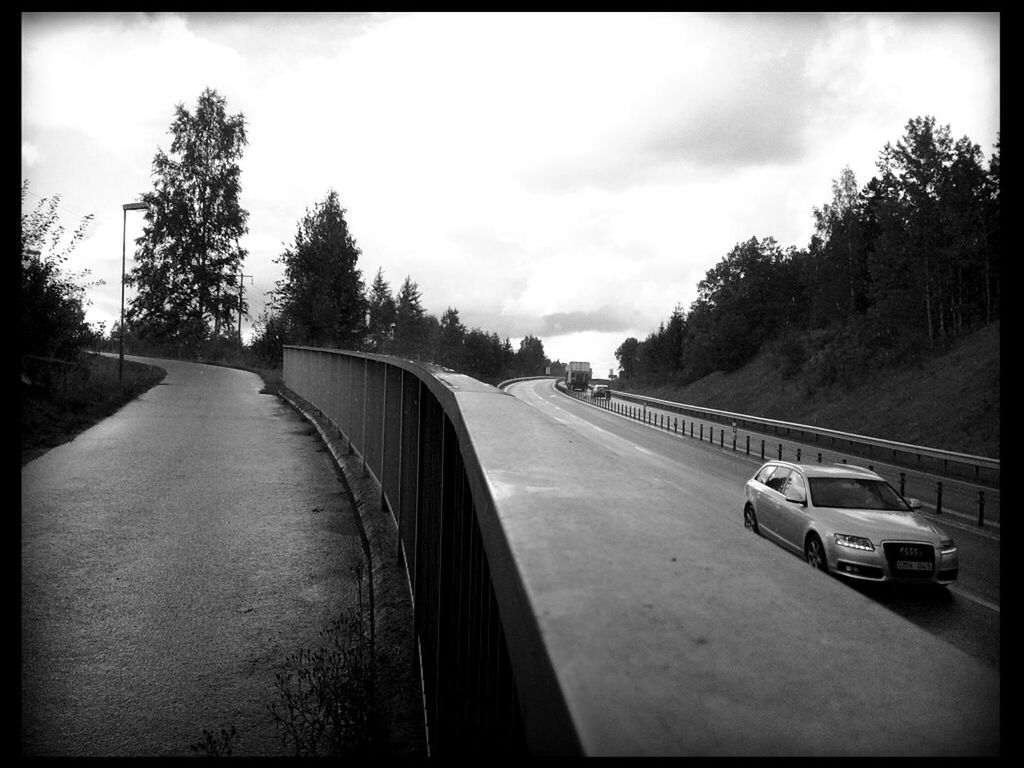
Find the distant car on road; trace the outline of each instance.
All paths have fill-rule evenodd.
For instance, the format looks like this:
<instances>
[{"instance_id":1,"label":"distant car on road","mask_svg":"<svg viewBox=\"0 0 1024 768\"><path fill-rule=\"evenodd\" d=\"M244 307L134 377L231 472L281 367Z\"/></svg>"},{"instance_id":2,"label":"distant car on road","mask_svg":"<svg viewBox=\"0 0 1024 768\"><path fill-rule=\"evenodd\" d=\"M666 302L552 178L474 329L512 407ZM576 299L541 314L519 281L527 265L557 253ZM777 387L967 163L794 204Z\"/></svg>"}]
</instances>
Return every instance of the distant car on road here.
<instances>
[{"instance_id":1,"label":"distant car on road","mask_svg":"<svg viewBox=\"0 0 1024 768\"><path fill-rule=\"evenodd\" d=\"M849 578L876 581L927 582L948 585L958 578L958 554L956 545L950 536L916 511L921 505L917 499L906 499L874 471L851 465L823 465L770 461L761 466L745 486L744 524L746 528L800 554L816 569Z\"/></svg>"},{"instance_id":2,"label":"distant car on road","mask_svg":"<svg viewBox=\"0 0 1024 768\"><path fill-rule=\"evenodd\" d=\"M600 383L596 383L591 386L590 393L592 398L597 399L602 398L606 400L611 398L610 390L607 384Z\"/></svg>"}]
</instances>

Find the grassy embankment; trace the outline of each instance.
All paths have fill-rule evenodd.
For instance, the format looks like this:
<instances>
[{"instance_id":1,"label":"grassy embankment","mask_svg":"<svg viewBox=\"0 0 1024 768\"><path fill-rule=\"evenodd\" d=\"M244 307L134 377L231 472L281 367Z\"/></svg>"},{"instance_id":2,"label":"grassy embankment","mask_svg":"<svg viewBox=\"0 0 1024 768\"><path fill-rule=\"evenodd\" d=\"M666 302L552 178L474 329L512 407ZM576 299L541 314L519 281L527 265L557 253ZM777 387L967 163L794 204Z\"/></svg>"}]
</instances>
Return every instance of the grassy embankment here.
<instances>
[{"instance_id":1,"label":"grassy embankment","mask_svg":"<svg viewBox=\"0 0 1024 768\"><path fill-rule=\"evenodd\" d=\"M78 434L111 414L161 381L167 375L163 369L124 360L123 382L119 382L119 360L83 351L78 357L75 365L36 363L28 373L23 375L21 386L21 434L22 466L52 448L73 439Z\"/></svg>"},{"instance_id":2,"label":"grassy embankment","mask_svg":"<svg viewBox=\"0 0 1024 768\"><path fill-rule=\"evenodd\" d=\"M998 322L960 340L945 354L920 360L897 369L866 370L858 380L817 390L802 372L784 379L771 352L765 351L743 368L730 373L717 372L686 386L664 385L640 387L619 382L620 389L672 401L803 424L991 458L1000 458L1000 327Z\"/></svg>"},{"instance_id":3,"label":"grassy embankment","mask_svg":"<svg viewBox=\"0 0 1024 768\"><path fill-rule=\"evenodd\" d=\"M22 466L54 447L70 440L162 381L166 374L162 367L124 360L123 383L118 382L119 359L90 352L81 352L74 366L36 363L21 384L21 434ZM274 393L281 382L281 370L267 370L236 364L261 376L264 382L264 392Z\"/></svg>"}]
</instances>

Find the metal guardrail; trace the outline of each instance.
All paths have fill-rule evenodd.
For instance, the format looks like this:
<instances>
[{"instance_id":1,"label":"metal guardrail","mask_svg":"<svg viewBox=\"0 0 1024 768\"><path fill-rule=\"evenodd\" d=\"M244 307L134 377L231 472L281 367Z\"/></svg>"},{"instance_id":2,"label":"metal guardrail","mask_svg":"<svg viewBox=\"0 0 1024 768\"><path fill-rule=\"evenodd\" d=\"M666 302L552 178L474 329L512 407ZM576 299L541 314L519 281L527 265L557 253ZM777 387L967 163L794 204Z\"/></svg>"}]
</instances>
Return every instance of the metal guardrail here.
<instances>
[{"instance_id":1,"label":"metal guardrail","mask_svg":"<svg viewBox=\"0 0 1024 768\"><path fill-rule=\"evenodd\" d=\"M383 506L395 520L410 584L431 755L484 752L498 755L581 754L581 747L534 616L522 595L526 593L473 446L490 425L466 417L459 398L482 394L507 395L474 379L391 357L345 351L289 346L284 349L284 385L323 413L335 425L381 488Z\"/></svg>"},{"instance_id":2,"label":"metal guardrail","mask_svg":"<svg viewBox=\"0 0 1024 768\"><path fill-rule=\"evenodd\" d=\"M297 347L285 348L285 385L335 423L376 480L395 522L409 575L431 755L743 755L990 754L998 750L999 680L991 669L894 614L882 610L865 622L861 596L826 578L809 578L805 567L747 537L735 517L736 546L723 546L723 528L699 525L704 498L650 490L634 468L606 451L573 451L571 430L516 397L461 375L381 356ZM842 683L849 699L875 703L861 710L855 732L844 727L849 714L821 681L822 668ZM810 605L825 606L829 620L815 621ZM890 652L878 653L880 637ZM777 566L765 572L766 556ZM801 601L781 598L799 592Z\"/></svg>"},{"instance_id":3,"label":"metal guardrail","mask_svg":"<svg viewBox=\"0 0 1024 768\"><path fill-rule=\"evenodd\" d=\"M933 472L998 488L1000 483L1000 460L904 443L851 433L673 402L614 390L613 395L620 399L657 408L766 434L785 435L797 440L889 463L907 468Z\"/></svg>"},{"instance_id":4,"label":"metal guardrail","mask_svg":"<svg viewBox=\"0 0 1024 768\"><path fill-rule=\"evenodd\" d=\"M801 445L795 436L790 435L784 440L777 438L769 443L764 433L744 425L742 431L746 433L740 441L739 426L722 425L715 429L715 422L690 412L673 417L668 409L636 405L621 398L617 400L594 398L585 393L568 392L560 381L555 385L565 395L660 430L710 444L763 461L770 459L793 461L846 463L854 455L843 446L828 449L817 446ZM999 527L1000 488L982 486L972 481L921 470L916 467L903 468L886 463L885 457L875 457L875 463L865 462L869 469L878 471L897 487L901 495L914 496L931 507L935 514L943 514L947 509L944 505L944 490L953 514L969 518L973 508L977 526ZM514 380L502 384L511 384Z\"/></svg>"}]
</instances>

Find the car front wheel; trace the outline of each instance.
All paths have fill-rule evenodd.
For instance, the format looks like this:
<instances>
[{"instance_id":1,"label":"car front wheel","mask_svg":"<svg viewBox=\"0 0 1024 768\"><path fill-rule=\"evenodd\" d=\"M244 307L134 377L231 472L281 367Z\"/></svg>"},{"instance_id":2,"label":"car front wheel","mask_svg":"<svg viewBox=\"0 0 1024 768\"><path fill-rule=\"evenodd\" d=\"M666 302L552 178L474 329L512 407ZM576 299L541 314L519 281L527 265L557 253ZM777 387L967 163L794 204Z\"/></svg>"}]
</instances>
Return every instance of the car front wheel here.
<instances>
[{"instance_id":1,"label":"car front wheel","mask_svg":"<svg viewBox=\"0 0 1024 768\"><path fill-rule=\"evenodd\" d=\"M746 504L744 511L744 523L746 528L756 534L759 533L758 523L754 509L751 504Z\"/></svg>"},{"instance_id":2,"label":"car front wheel","mask_svg":"<svg viewBox=\"0 0 1024 768\"><path fill-rule=\"evenodd\" d=\"M816 569L824 572L828 572L828 565L826 559L824 547L820 539L817 535L812 533L808 537L805 546L805 554L807 562Z\"/></svg>"}]
</instances>

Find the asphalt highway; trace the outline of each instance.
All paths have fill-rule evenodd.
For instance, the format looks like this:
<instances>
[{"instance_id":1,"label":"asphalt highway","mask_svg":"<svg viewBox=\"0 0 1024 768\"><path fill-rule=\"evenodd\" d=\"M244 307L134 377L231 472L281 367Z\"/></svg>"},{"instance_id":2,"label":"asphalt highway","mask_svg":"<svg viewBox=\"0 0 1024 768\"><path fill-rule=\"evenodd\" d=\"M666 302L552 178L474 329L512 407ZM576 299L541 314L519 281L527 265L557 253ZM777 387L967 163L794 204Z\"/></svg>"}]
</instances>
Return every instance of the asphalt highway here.
<instances>
[{"instance_id":1,"label":"asphalt highway","mask_svg":"<svg viewBox=\"0 0 1024 768\"><path fill-rule=\"evenodd\" d=\"M718 442L700 441L631 419L557 391L551 379L515 383L506 390L539 410L550 419L568 428L583 443L573 450L607 454L649 481L652 496L666 492L682 500L698 495L707 495L716 514L736 523L725 535L730 538L749 535L741 523L745 482L762 462L759 454L749 456L742 450L733 453L729 439L723 449ZM955 537L960 551L961 569L959 581L948 590L841 582L998 670L1000 662L1000 547L998 533L977 527L949 514L931 517ZM708 521L709 528L720 525L718 519ZM768 560L761 567L772 568Z\"/></svg>"}]
</instances>

